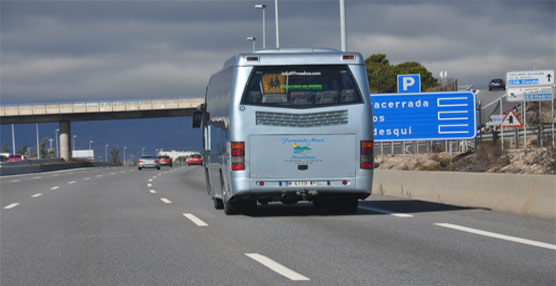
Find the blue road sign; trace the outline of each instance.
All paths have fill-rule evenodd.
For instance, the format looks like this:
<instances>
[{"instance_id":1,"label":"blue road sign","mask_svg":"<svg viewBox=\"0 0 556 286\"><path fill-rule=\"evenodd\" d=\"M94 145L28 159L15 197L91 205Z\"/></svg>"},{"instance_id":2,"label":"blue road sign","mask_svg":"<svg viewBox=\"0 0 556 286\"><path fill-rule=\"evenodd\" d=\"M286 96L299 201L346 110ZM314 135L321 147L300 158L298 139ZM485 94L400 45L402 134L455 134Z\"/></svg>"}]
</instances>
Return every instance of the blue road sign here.
<instances>
[{"instance_id":1,"label":"blue road sign","mask_svg":"<svg viewBox=\"0 0 556 286\"><path fill-rule=\"evenodd\" d=\"M420 74L411 74L409 75L399 75L397 76L398 88L398 93L414 93L421 92L421 85Z\"/></svg>"},{"instance_id":2,"label":"blue road sign","mask_svg":"<svg viewBox=\"0 0 556 286\"><path fill-rule=\"evenodd\" d=\"M374 138L375 142L404 141L458 140L473 139L476 135L476 100L474 92L427 92L423 93L399 94L370 94L373 108Z\"/></svg>"}]
</instances>

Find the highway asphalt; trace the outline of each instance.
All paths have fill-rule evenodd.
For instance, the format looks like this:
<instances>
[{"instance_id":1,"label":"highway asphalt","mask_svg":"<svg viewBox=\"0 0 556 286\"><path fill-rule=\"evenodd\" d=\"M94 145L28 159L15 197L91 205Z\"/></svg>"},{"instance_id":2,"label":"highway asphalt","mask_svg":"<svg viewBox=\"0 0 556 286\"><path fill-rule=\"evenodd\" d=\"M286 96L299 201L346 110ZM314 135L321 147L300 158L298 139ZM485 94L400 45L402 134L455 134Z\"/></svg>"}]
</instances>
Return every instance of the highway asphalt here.
<instances>
[{"instance_id":1,"label":"highway asphalt","mask_svg":"<svg viewBox=\"0 0 556 286\"><path fill-rule=\"evenodd\" d=\"M134 168L92 168L58 172L0 177L0 285L277 285L556 285L556 228L552 221L475 209L374 195L361 204L356 214L330 214L314 209L311 204L303 203L292 206L277 204L259 207L255 216L226 216L223 211L214 209L205 189L202 167L191 166L138 171Z\"/></svg>"}]
</instances>

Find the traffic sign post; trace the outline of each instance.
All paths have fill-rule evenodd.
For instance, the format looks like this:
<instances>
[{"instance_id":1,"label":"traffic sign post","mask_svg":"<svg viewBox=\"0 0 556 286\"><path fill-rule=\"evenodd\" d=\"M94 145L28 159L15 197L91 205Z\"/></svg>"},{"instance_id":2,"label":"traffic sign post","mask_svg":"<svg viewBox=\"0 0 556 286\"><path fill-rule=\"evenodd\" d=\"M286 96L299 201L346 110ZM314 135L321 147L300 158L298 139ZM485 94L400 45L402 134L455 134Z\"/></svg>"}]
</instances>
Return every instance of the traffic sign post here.
<instances>
[{"instance_id":1,"label":"traffic sign post","mask_svg":"<svg viewBox=\"0 0 556 286\"><path fill-rule=\"evenodd\" d=\"M554 114L553 93L554 95L554 70L536 70L532 71L526 71L508 72L506 75L508 101L523 101L524 111L523 109L524 119L524 147L527 148L527 126L526 121L527 101L541 101L550 100L552 103L552 114ZM552 116L552 122L553 146L555 146L554 129L554 116ZM542 131L542 120L540 120L540 128ZM539 146L543 139L539 138Z\"/></svg>"},{"instance_id":2,"label":"traffic sign post","mask_svg":"<svg viewBox=\"0 0 556 286\"><path fill-rule=\"evenodd\" d=\"M416 93L421 92L421 81L420 74L411 74L407 75L397 75L397 79L398 85L397 84L398 93Z\"/></svg>"},{"instance_id":3,"label":"traffic sign post","mask_svg":"<svg viewBox=\"0 0 556 286\"><path fill-rule=\"evenodd\" d=\"M370 94L373 108L374 138L375 142L412 141L457 140L473 139L476 135L476 98L474 92L433 92L398 94Z\"/></svg>"}]
</instances>

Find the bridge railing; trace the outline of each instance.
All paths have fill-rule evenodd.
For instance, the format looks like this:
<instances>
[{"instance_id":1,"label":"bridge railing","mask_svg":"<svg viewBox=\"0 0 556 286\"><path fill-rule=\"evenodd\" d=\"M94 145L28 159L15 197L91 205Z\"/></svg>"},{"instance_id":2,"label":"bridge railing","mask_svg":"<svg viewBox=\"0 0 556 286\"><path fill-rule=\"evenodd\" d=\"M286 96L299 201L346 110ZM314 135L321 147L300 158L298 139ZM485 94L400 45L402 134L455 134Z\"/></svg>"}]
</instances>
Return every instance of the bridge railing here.
<instances>
[{"instance_id":1,"label":"bridge railing","mask_svg":"<svg viewBox=\"0 0 556 286\"><path fill-rule=\"evenodd\" d=\"M108 101L94 102L55 103L57 104L36 104L14 105L8 105L0 106L0 116L12 116L35 115L61 114L82 113L117 112L148 110L160 110L171 109L194 108L203 102L203 98L192 98L164 99L142 100Z\"/></svg>"}]
</instances>

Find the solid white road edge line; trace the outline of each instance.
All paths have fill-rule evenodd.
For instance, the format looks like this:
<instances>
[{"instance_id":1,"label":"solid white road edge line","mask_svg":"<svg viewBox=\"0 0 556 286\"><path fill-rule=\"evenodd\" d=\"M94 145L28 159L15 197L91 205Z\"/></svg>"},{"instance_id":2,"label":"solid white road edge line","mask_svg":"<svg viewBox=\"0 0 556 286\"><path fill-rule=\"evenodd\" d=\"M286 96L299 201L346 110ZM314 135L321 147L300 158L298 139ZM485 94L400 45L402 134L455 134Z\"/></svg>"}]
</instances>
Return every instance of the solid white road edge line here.
<instances>
[{"instance_id":1,"label":"solid white road edge line","mask_svg":"<svg viewBox=\"0 0 556 286\"><path fill-rule=\"evenodd\" d=\"M55 190L59 188L59 186L53 186L55 187L51 187L50 190Z\"/></svg>"},{"instance_id":2,"label":"solid white road edge line","mask_svg":"<svg viewBox=\"0 0 556 286\"><path fill-rule=\"evenodd\" d=\"M493 238L496 238L509 241L516 242L528 245L555 250L556 250L556 245L552 244L535 241L516 237L500 234L495 233L481 230L453 224L447 223L435 223L435 225L462 231L476 234Z\"/></svg>"},{"instance_id":3,"label":"solid white road edge line","mask_svg":"<svg viewBox=\"0 0 556 286\"><path fill-rule=\"evenodd\" d=\"M31 196L33 198L39 197L43 195L42 193L38 193Z\"/></svg>"},{"instance_id":4,"label":"solid white road edge line","mask_svg":"<svg viewBox=\"0 0 556 286\"><path fill-rule=\"evenodd\" d=\"M19 203L13 203L4 207L5 210L11 209L19 205Z\"/></svg>"},{"instance_id":5,"label":"solid white road edge line","mask_svg":"<svg viewBox=\"0 0 556 286\"><path fill-rule=\"evenodd\" d=\"M398 213L383 209L373 207L365 206L361 206L360 204L359 208L370 211L375 212L392 215L393 216L403 218L407 218L414 217L414 215L402 213Z\"/></svg>"},{"instance_id":6,"label":"solid white road edge line","mask_svg":"<svg viewBox=\"0 0 556 286\"><path fill-rule=\"evenodd\" d=\"M257 253L245 253L245 255L254 260L258 262L279 274L293 281L306 281L310 280L310 279L288 268L269 258L265 256L261 255Z\"/></svg>"},{"instance_id":7,"label":"solid white road edge line","mask_svg":"<svg viewBox=\"0 0 556 286\"><path fill-rule=\"evenodd\" d=\"M207 224L203 221L194 215L190 213L183 213L183 215L194 223L198 226L208 226L208 224Z\"/></svg>"},{"instance_id":8,"label":"solid white road edge line","mask_svg":"<svg viewBox=\"0 0 556 286\"><path fill-rule=\"evenodd\" d=\"M171 204L172 202L166 198L160 198L160 200L166 204Z\"/></svg>"}]
</instances>

